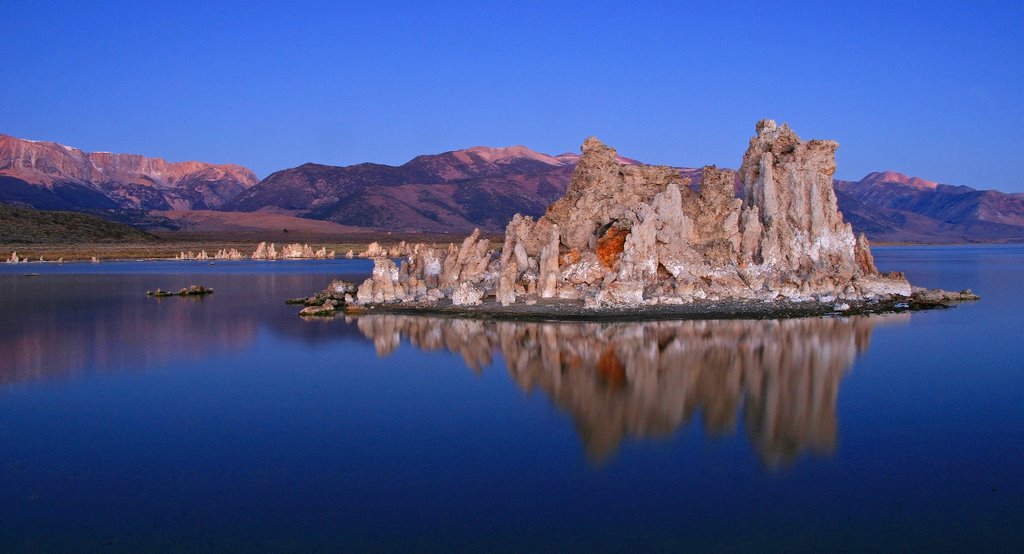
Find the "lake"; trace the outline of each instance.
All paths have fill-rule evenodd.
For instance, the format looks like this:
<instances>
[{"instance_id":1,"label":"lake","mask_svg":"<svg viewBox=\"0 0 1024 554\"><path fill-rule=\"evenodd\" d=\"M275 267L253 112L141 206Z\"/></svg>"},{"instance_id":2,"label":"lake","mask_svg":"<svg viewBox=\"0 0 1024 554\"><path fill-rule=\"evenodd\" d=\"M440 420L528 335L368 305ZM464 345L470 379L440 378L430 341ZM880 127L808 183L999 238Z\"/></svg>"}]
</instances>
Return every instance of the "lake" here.
<instances>
[{"instance_id":1,"label":"lake","mask_svg":"<svg viewBox=\"0 0 1024 554\"><path fill-rule=\"evenodd\" d=\"M1024 542L1024 246L875 247L879 269L904 271L915 285L975 290L983 300L947 310L865 317L782 320L615 323L515 323L384 315L304 321L284 299L312 294L334 278L361 279L373 265L365 260L270 262L136 262L0 265L0 550L446 550L883 550L912 549L1021 551ZM146 289L179 289L192 284L211 286L216 293L203 298L147 298Z\"/></svg>"}]
</instances>

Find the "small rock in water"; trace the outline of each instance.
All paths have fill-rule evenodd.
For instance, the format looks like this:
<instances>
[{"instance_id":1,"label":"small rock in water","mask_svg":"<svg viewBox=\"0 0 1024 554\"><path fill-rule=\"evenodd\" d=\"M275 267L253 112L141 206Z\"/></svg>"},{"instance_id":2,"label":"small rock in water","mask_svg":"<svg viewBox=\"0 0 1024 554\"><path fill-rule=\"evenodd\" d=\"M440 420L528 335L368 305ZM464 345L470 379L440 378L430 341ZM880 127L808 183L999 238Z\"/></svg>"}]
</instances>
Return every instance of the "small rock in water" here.
<instances>
[{"instance_id":1,"label":"small rock in water","mask_svg":"<svg viewBox=\"0 0 1024 554\"><path fill-rule=\"evenodd\" d=\"M193 285L182 289L181 289L176 293L165 291L159 288L152 291L147 291L147 296L156 297L183 296L203 296L213 293L213 289L200 285Z\"/></svg>"},{"instance_id":2,"label":"small rock in water","mask_svg":"<svg viewBox=\"0 0 1024 554\"><path fill-rule=\"evenodd\" d=\"M333 301L329 300L318 306L309 306L300 311L300 316L313 317L322 317L333 316L336 312L336 307Z\"/></svg>"},{"instance_id":3,"label":"small rock in water","mask_svg":"<svg viewBox=\"0 0 1024 554\"><path fill-rule=\"evenodd\" d=\"M302 304L307 307L300 311L300 315L321 317L334 315L338 309L346 306L358 287L353 283L341 280L333 280L326 288L314 295L307 298L293 298L285 300L287 304Z\"/></svg>"},{"instance_id":4,"label":"small rock in water","mask_svg":"<svg viewBox=\"0 0 1024 554\"><path fill-rule=\"evenodd\" d=\"M971 289L967 289L957 292L946 291L938 289L915 288L911 296L911 302L915 308L922 308L950 306L958 302L979 300L979 296L973 293Z\"/></svg>"}]
</instances>

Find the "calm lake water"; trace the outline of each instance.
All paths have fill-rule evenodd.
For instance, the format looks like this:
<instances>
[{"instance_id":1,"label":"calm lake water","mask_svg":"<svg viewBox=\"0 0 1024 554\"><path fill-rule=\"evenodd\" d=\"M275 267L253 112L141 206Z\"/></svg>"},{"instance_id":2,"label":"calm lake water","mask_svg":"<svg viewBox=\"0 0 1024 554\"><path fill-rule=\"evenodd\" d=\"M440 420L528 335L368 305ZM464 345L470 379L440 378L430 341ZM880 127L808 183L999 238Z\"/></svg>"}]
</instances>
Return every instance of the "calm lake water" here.
<instances>
[{"instance_id":1,"label":"calm lake water","mask_svg":"<svg viewBox=\"0 0 1024 554\"><path fill-rule=\"evenodd\" d=\"M313 293L335 277L359 278L371 269L367 261L273 262L150 262L0 266L0 550L176 550L279 549L336 551L341 547L383 550L686 549L801 550L852 549L1024 550L1024 246L876 248L880 269L904 271L915 284L977 291L983 300L953 309L878 317L612 324L501 323L397 316L305 321L283 299ZM216 289L211 297L151 299L144 292L158 287L174 290L197 282Z\"/></svg>"}]
</instances>

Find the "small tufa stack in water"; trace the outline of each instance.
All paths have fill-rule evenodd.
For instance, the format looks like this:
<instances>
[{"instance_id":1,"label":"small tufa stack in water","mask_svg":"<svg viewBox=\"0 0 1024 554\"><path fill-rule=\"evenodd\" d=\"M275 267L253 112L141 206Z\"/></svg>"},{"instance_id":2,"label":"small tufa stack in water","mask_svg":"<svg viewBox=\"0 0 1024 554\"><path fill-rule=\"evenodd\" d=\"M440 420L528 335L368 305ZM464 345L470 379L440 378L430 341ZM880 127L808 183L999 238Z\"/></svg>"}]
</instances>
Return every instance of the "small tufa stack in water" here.
<instances>
[{"instance_id":1,"label":"small tufa stack in water","mask_svg":"<svg viewBox=\"0 0 1024 554\"><path fill-rule=\"evenodd\" d=\"M193 285L181 289L176 293L165 291L159 288L153 291L147 291L147 296L155 297L159 298L173 296L180 296L184 297L189 296L203 296L214 293L213 289L200 285Z\"/></svg>"},{"instance_id":2,"label":"small tufa stack in water","mask_svg":"<svg viewBox=\"0 0 1024 554\"><path fill-rule=\"evenodd\" d=\"M479 231L475 231L458 247L452 244L446 249L420 244L414 246L408 258L397 265L388 257L376 257L372 277L359 286L356 304L403 302L431 303L448 296L458 305L479 304L489 284L492 288L497 277L488 270L495 258L488 239L479 239Z\"/></svg>"},{"instance_id":3,"label":"small tufa stack in water","mask_svg":"<svg viewBox=\"0 0 1024 554\"><path fill-rule=\"evenodd\" d=\"M325 289L310 297L287 299L286 304L301 304L306 306L299 314L303 316L332 316L339 310L352 303L353 296L357 289L355 283L339 280L333 280Z\"/></svg>"}]
</instances>

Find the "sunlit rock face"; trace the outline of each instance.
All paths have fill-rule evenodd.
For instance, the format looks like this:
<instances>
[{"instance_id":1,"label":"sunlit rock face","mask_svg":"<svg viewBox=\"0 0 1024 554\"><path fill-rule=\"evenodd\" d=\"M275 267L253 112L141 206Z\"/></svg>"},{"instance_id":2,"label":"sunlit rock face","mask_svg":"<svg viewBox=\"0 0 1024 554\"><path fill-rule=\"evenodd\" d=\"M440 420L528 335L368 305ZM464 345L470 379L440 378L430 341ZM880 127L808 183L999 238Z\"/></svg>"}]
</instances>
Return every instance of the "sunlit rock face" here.
<instances>
[{"instance_id":1,"label":"sunlit rock face","mask_svg":"<svg viewBox=\"0 0 1024 554\"><path fill-rule=\"evenodd\" d=\"M680 430L699 412L708 435L735 434L741 423L764 463L769 466L786 465L805 453L827 454L835 450L837 433L836 404L841 381L860 353L866 351L874 325L906 316L795 319L791 320L679 321L632 323L544 323L500 322L391 314L357 317L358 328L372 341L381 357L394 352L403 340L422 350L447 350L461 355L468 367L480 372L500 356L511 376L524 391L542 390L560 407L571 414L590 460L601 461L613 454L624 439L667 437Z\"/></svg>"},{"instance_id":2,"label":"sunlit rock face","mask_svg":"<svg viewBox=\"0 0 1024 554\"><path fill-rule=\"evenodd\" d=\"M744 198L734 197L735 173L712 166L704 167L697 191L674 168L621 163L616 151L592 137L586 140L566 194L537 219L516 215L507 227L500 255L476 231L458 248L452 245L445 252L419 245L399 268L390 286L376 281L368 296L358 295L356 303L431 302L446 298L494 299L503 306L545 298L581 302L588 307L678 304L701 300L858 300L887 295L910 296L911 286L900 276L878 274L865 237L856 237L838 210L832 184L837 143L830 141L802 141L793 131L770 120L759 121L740 170ZM434 260L442 267L436 284L427 283ZM390 264L382 254L375 263ZM391 294L376 294L386 288Z\"/></svg>"},{"instance_id":3,"label":"sunlit rock face","mask_svg":"<svg viewBox=\"0 0 1024 554\"><path fill-rule=\"evenodd\" d=\"M213 164L193 161L173 162L131 154L115 154L107 152L89 152L56 143L24 140L0 134L0 176L12 179L5 183L7 189L22 190L21 195L12 190L0 191L0 198L11 195L10 200L26 198L28 203L42 209L68 209L72 210L121 208L149 210L183 210L218 209L258 183L259 179L249 169L231 164Z\"/></svg>"}]
</instances>

